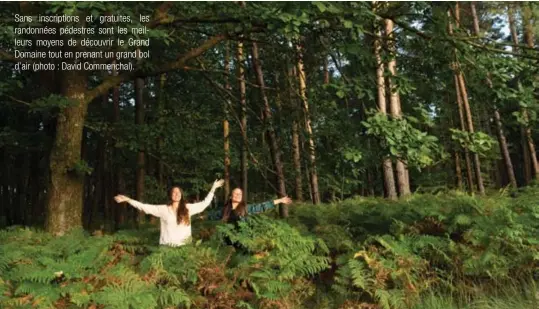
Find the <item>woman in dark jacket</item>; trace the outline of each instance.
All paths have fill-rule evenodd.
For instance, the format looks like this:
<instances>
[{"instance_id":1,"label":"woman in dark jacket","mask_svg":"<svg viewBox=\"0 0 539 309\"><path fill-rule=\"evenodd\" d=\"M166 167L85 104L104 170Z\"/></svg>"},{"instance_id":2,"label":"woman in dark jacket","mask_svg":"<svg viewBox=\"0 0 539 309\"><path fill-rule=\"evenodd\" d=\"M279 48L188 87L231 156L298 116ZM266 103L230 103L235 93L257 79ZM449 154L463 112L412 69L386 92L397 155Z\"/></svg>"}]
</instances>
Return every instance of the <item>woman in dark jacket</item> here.
<instances>
[{"instance_id":1,"label":"woman in dark jacket","mask_svg":"<svg viewBox=\"0 0 539 309\"><path fill-rule=\"evenodd\" d=\"M267 201L262 203L254 204L247 204L243 199L243 194L241 188L235 188L232 192L229 200L225 204L222 213L221 218L223 222L232 223L236 224L238 221L242 221L250 214L252 214L266 211L267 210L275 208L276 205L281 203L284 204L290 204L292 201L288 196L278 199Z\"/></svg>"}]
</instances>

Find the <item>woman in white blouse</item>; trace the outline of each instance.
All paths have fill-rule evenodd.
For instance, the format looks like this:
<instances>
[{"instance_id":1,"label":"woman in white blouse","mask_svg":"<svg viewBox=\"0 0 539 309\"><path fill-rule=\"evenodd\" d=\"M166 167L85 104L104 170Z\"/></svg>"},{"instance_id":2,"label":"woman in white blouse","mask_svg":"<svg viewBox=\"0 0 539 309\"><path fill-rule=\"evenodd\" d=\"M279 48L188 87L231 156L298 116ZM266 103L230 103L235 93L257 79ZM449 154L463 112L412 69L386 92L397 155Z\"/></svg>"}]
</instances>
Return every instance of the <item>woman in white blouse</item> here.
<instances>
[{"instance_id":1,"label":"woman in white blouse","mask_svg":"<svg viewBox=\"0 0 539 309\"><path fill-rule=\"evenodd\" d=\"M215 190L223 185L224 180L216 180L213 185L210 191L203 201L191 204L186 202L183 196L181 188L177 186L171 188L169 195L170 201L168 205L156 205L144 204L140 202L123 195L116 195L115 199L117 203L127 202L134 207L146 213L160 218L160 245L179 246L188 243L191 237L191 230L190 217L203 211L210 205L214 196Z\"/></svg>"}]
</instances>

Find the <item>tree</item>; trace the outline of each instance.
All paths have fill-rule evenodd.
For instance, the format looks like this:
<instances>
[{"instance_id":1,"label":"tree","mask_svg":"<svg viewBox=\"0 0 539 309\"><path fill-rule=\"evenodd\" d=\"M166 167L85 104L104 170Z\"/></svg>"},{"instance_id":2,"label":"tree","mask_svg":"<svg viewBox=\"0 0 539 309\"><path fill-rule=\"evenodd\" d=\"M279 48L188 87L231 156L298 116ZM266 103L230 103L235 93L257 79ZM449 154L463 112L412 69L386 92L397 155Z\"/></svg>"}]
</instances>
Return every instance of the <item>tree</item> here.
<instances>
[{"instance_id":1,"label":"tree","mask_svg":"<svg viewBox=\"0 0 539 309\"><path fill-rule=\"evenodd\" d=\"M387 109L386 86L384 75L385 68L381 55L382 43L381 45L380 38L382 37L380 29L378 30L374 39L374 52L376 63L376 78L377 96L378 108L381 114L387 115ZM382 166L383 170L385 190L387 197L392 200L397 199L397 193L396 189L392 162L390 158L384 158Z\"/></svg>"},{"instance_id":2,"label":"tree","mask_svg":"<svg viewBox=\"0 0 539 309\"><path fill-rule=\"evenodd\" d=\"M511 186L516 189L517 185L513 167L505 135L503 131L503 127L500 114L498 108L494 104L494 116L496 128L497 133L501 152L503 157L506 170ZM470 3L473 20L474 32L477 37L480 37L479 21L476 10L474 2ZM491 77L487 77L487 83L491 89L492 87L492 82L490 78Z\"/></svg>"},{"instance_id":3,"label":"tree","mask_svg":"<svg viewBox=\"0 0 539 309\"><path fill-rule=\"evenodd\" d=\"M273 118L267 95L265 91L265 85L262 68L259 55L258 44L253 41L252 46L253 65L263 104L263 118L266 129L271 155L277 178L278 194L282 197L286 196L286 187L283 167L281 159L281 151L277 141L273 125ZM281 205L280 210L281 217L288 217L288 205Z\"/></svg>"},{"instance_id":4,"label":"tree","mask_svg":"<svg viewBox=\"0 0 539 309\"><path fill-rule=\"evenodd\" d=\"M454 66L456 78L455 77L457 95L460 97L463 103L463 109L465 117L465 127L469 133L474 134L474 128L471 110L468 98L468 95L464 78L460 65L457 58ZM474 153L473 157L474 159L475 174L477 183L477 188L480 194L485 194L485 191L483 183L483 179L481 173L481 167L478 153ZM458 3L455 6L455 19L457 26L460 24L460 11Z\"/></svg>"},{"instance_id":5,"label":"tree","mask_svg":"<svg viewBox=\"0 0 539 309\"><path fill-rule=\"evenodd\" d=\"M394 118L398 119L402 118L402 112L399 93L394 80L397 75L396 72L396 59L394 53L395 51L394 42L393 21L389 19L385 19L384 22L388 48L392 54L387 66L390 75L388 79L388 87L390 90L390 115ZM396 171L399 196L406 196L411 194L408 173L408 169L403 159L398 158L396 162Z\"/></svg>"},{"instance_id":6,"label":"tree","mask_svg":"<svg viewBox=\"0 0 539 309\"><path fill-rule=\"evenodd\" d=\"M309 106L306 94L306 77L303 62L303 53L301 43L296 45L297 53L297 69L299 84L299 91L302 103L305 129L307 136L308 142L310 182L312 193L312 202L316 204L320 203L320 194L318 184L318 177L316 163L316 150L311 123L311 118L309 110Z\"/></svg>"}]
</instances>

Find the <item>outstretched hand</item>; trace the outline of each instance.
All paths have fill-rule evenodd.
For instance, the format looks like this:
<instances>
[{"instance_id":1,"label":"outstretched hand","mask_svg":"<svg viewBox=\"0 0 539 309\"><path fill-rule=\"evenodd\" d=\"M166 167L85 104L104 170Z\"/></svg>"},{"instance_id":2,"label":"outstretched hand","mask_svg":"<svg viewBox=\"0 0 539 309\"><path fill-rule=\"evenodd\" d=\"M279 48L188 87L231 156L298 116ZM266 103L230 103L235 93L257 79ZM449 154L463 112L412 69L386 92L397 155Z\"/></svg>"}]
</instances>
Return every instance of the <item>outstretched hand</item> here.
<instances>
[{"instance_id":1,"label":"outstretched hand","mask_svg":"<svg viewBox=\"0 0 539 309\"><path fill-rule=\"evenodd\" d=\"M223 186L224 184L224 180L222 179L218 180L214 180L216 181L213 183L212 189L214 190L218 188Z\"/></svg>"},{"instance_id":2,"label":"outstretched hand","mask_svg":"<svg viewBox=\"0 0 539 309\"><path fill-rule=\"evenodd\" d=\"M279 203L285 204L289 204L292 203L292 199L287 196L284 197L279 199L278 198Z\"/></svg>"},{"instance_id":3,"label":"outstretched hand","mask_svg":"<svg viewBox=\"0 0 539 309\"><path fill-rule=\"evenodd\" d=\"M129 197L122 195L116 195L114 198L117 203L120 203L129 201L130 199Z\"/></svg>"}]
</instances>

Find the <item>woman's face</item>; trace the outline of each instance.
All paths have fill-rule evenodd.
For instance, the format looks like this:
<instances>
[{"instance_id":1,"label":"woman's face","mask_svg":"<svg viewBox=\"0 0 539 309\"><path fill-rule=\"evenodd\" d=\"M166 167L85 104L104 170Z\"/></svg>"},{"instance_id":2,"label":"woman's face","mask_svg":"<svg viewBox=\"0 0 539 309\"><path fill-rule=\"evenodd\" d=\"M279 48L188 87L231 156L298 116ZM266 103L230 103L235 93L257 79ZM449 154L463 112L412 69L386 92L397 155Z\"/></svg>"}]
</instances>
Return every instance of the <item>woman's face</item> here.
<instances>
[{"instance_id":1,"label":"woman's face","mask_svg":"<svg viewBox=\"0 0 539 309\"><path fill-rule=\"evenodd\" d=\"M240 203L242 200L242 193L241 189L237 188L232 191L232 202L235 203Z\"/></svg>"},{"instance_id":2,"label":"woman's face","mask_svg":"<svg viewBox=\"0 0 539 309\"><path fill-rule=\"evenodd\" d=\"M174 202L179 202L181 200L182 196L182 194L180 188L176 187L174 187L171 192L171 200Z\"/></svg>"}]
</instances>

